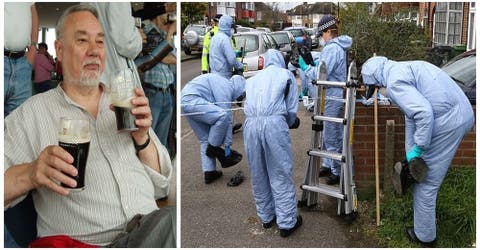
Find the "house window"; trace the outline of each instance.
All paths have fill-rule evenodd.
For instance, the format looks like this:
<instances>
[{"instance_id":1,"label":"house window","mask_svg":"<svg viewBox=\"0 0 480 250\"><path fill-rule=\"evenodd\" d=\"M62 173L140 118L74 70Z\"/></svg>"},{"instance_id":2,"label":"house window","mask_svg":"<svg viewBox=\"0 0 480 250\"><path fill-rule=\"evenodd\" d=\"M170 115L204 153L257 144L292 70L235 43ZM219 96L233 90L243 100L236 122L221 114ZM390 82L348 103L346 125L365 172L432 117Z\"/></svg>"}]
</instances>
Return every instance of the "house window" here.
<instances>
[{"instance_id":1,"label":"house window","mask_svg":"<svg viewBox=\"0 0 480 250\"><path fill-rule=\"evenodd\" d=\"M468 35L467 46L467 50L474 49L476 48L476 41L475 22L475 2L471 2L473 3L470 3L470 9L469 16L468 31L469 29Z\"/></svg>"},{"instance_id":2,"label":"house window","mask_svg":"<svg viewBox=\"0 0 480 250\"><path fill-rule=\"evenodd\" d=\"M452 45L461 43L462 19L462 11L463 3L449 3L443 2L445 3L437 3L435 15L434 40L434 44L441 44Z\"/></svg>"}]
</instances>

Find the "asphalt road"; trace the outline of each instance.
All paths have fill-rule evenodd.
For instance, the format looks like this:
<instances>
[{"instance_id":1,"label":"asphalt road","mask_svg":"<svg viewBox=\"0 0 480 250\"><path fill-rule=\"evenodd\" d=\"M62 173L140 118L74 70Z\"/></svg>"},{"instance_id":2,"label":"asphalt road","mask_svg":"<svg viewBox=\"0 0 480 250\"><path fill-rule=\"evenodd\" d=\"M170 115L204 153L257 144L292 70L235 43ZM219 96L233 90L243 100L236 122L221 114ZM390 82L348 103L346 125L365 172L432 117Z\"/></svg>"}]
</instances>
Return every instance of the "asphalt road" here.
<instances>
[{"instance_id":1,"label":"asphalt road","mask_svg":"<svg viewBox=\"0 0 480 250\"><path fill-rule=\"evenodd\" d=\"M250 176L241 132L234 134L232 148L243 154L244 158L238 165L223 170L218 162L217 168L222 170L224 175L220 179L209 185L204 184L199 153L199 142L183 116L181 122L181 246L185 248L196 247L214 247L218 248L233 247L286 247L290 248L311 247L379 247L371 240L365 238L358 233L360 226L358 222L348 226L343 219L336 215L337 204L336 199L320 195L321 199L318 206L313 209L299 209L299 213L303 218L304 224L288 238L281 238L277 226L264 230L257 216L251 190ZM305 166L308 159L306 153L310 145L311 123L311 113L307 112L300 102L298 114L301 121L300 127L295 130L290 130L294 157L294 179L298 188L303 181ZM200 59L195 59L182 62L182 87L191 79L200 73ZM228 181L238 170L242 170L246 177L245 181L237 187L231 187L227 186ZM239 122L244 122L244 112L237 112L234 119ZM301 194L301 190L297 188L297 199Z\"/></svg>"}]
</instances>

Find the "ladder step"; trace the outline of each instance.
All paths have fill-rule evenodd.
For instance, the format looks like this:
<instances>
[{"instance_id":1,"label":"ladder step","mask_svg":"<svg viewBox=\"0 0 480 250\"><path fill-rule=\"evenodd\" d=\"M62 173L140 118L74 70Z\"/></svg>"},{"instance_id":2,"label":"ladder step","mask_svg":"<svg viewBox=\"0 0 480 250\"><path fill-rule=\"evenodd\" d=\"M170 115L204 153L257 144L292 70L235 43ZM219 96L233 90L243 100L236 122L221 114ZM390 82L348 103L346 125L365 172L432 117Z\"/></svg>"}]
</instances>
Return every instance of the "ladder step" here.
<instances>
[{"instance_id":1,"label":"ladder step","mask_svg":"<svg viewBox=\"0 0 480 250\"><path fill-rule=\"evenodd\" d=\"M317 80L316 83L318 85L330 86L335 87L344 87L346 86L346 82L327 81Z\"/></svg>"},{"instance_id":2,"label":"ladder step","mask_svg":"<svg viewBox=\"0 0 480 250\"><path fill-rule=\"evenodd\" d=\"M343 162L345 162L345 157L340 153L336 153L323 150L309 150L308 153L308 155L331 159Z\"/></svg>"},{"instance_id":3,"label":"ladder step","mask_svg":"<svg viewBox=\"0 0 480 250\"><path fill-rule=\"evenodd\" d=\"M305 184L300 187L303 188L301 189L310 191L324 194L329 196L334 197L341 199L344 199L345 195L340 192L339 188L320 183L316 186L305 185Z\"/></svg>"},{"instance_id":4,"label":"ladder step","mask_svg":"<svg viewBox=\"0 0 480 250\"><path fill-rule=\"evenodd\" d=\"M343 118L331 117L316 115L314 115L312 119L316 121L323 121L334 122L339 123L346 124L346 120Z\"/></svg>"}]
</instances>

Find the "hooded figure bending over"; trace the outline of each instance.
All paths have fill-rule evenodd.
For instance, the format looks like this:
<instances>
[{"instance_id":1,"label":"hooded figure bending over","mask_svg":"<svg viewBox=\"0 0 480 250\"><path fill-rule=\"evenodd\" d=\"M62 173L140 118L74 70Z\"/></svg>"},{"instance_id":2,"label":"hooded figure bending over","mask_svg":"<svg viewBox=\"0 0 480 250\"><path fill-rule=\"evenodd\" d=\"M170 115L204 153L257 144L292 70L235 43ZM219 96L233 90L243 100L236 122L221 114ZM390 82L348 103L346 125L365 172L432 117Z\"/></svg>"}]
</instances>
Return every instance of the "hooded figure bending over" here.
<instances>
[{"instance_id":1,"label":"hooded figure bending over","mask_svg":"<svg viewBox=\"0 0 480 250\"><path fill-rule=\"evenodd\" d=\"M300 122L297 116L298 94L296 80L292 73L286 69L284 60L281 52L271 49L265 53L265 69L246 81L246 102L245 109L246 119L244 131L244 140L251 176L251 181L257 213L263 223L264 228L270 228L276 220L282 237L286 237L302 225L302 217L298 215L296 205L295 185L293 179L293 156L289 132L289 128L298 128Z\"/></svg>"},{"instance_id":2,"label":"hooded figure bending over","mask_svg":"<svg viewBox=\"0 0 480 250\"><path fill-rule=\"evenodd\" d=\"M182 110L187 115L186 118L199 140L201 145L200 152L202 168L204 175L205 183L209 184L222 176L222 172L216 170L216 165L215 156L220 162L223 168L235 165L242 160L242 155L234 150L229 150L232 143L232 112L229 110L236 99L244 93L245 83L245 79L241 76L233 76L230 80L216 74L208 73L199 76L190 81L182 90L181 96ZM225 149L221 148L222 144Z\"/></svg>"},{"instance_id":3,"label":"hooded figure bending over","mask_svg":"<svg viewBox=\"0 0 480 250\"><path fill-rule=\"evenodd\" d=\"M464 93L446 73L437 67L427 62L421 61L394 62L384 57L372 57L363 64L361 72L365 85L376 86L386 88L387 97L395 103L405 115L405 149L407 161L411 164L418 159L425 162L427 170L423 178L414 186L414 228L407 228L407 235L411 240L431 247L436 241L436 234L435 211L437 194L459 145L466 134L471 130L474 123L474 116L472 107Z\"/></svg>"}]
</instances>

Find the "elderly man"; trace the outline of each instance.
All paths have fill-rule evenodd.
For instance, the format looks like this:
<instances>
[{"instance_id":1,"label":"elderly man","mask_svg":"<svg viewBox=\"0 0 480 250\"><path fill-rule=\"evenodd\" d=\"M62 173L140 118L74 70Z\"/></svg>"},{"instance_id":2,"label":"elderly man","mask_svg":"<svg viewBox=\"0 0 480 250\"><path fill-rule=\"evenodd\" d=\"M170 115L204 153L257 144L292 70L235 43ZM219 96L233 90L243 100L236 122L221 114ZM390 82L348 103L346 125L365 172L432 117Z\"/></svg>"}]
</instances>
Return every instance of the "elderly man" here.
<instances>
[{"instance_id":1,"label":"elderly man","mask_svg":"<svg viewBox=\"0 0 480 250\"><path fill-rule=\"evenodd\" d=\"M412 171L412 175L418 182L415 186L413 195L414 199L414 227L406 230L408 238L412 241L431 247L435 245L436 239L436 218L435 214L437 193L442 183L457 149L463 138L471 129L474 123L474 115L472 107L464 93L446 73L432 64L422 61L395 62L381 56L369 58L362 66L362 75L364 83L369 86L375 86L386 88L387 97L393 101L405 115L405 149L407 162L413 166L409 169L427 166L425 175L420 179L420 175L415 176L414 172L420 172L420 170ZM397 168L394 176L398 181L400 173ZM416 162L423 162L423 166Z\"/></svg>"},{"instance_id":2,"label":"elderly man","mask_svg":"<svg viewBox=\"0 0 480 250\"><path fill-rule=\"evenodd\" d=\"M14 206L31 191L38 216L37 223L38 237L35 246L51 247L54 243L67 242L61 246L83 246L88 245L122 247L175 247L174 217L168 214L169 209L158 209L155 200L168 194L171 175L171 165L168 154L151 129L151 114L147 99L140 89L135 89L136 97L131 100L138 130L130 133L117 133L115 116L110 107L110 102L105 93L105 87L99 80L104 68L105 59L104 44L104 35L95 9L88 5L76 5L67 9L57 22L55 47L58 58L62 63L64 74L64 81L56 88L31 98L5 119L5 166L4 203L6 207ZM61 186L60 182L73 188L77 182L68 175L77 176L77 169L72 166L73 156L59 146L56 127L61 117L88 119L91 133L90 147L85 177L85 189L81 191L74 191Z\"/></svg>"}]
</instances>

